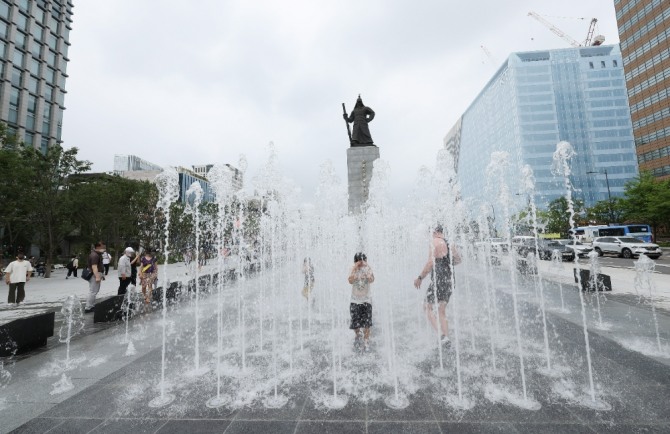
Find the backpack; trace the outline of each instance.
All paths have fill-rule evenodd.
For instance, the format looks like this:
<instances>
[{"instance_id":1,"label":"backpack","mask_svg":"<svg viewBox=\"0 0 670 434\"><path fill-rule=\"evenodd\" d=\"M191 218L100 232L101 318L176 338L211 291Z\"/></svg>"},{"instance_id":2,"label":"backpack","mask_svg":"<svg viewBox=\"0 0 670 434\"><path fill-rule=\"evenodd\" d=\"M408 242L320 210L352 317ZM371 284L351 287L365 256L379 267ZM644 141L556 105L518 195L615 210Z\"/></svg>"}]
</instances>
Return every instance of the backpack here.
<instances>
[{"instance_id":1,"label":"backpack","mask_svg":"<svg viewBox=\"0 0 670 434\"><path fill-rule=\"evenodd\" d=\"M66 266L66 267L68 270L72 270L74 266L74 259L70 259L70 260Z\"/></svg>"}]
</instances>

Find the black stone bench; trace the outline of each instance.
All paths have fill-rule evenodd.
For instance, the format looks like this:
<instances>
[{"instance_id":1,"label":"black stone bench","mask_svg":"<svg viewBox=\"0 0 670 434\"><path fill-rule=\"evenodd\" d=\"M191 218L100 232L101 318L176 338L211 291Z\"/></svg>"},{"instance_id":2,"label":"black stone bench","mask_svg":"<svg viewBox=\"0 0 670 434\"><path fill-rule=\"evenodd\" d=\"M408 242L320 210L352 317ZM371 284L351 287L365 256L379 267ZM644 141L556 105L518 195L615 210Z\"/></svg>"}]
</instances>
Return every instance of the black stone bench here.
<instances>
[{"instance_id":1,"label":"black stone bench","mask_svg":"<svg viewBox=\"0 0 670 434\"><path fill-rule=\"evenodd\" d=\"M94 308L94 323L116 321L121 319L123 314L122 308L125 295L116 295L113 296L102 298L97 301Z\"/></svg>"},{"instance_id":2,"label":"black stone bench","mask_svg":"<svg viewBox=\"0 0 670 434\"><path fill-rule=\"evenodd\" d=\"M591 273L589 269L579 269L579 279L578 276L578 269L573 267L573 271L575 283L579 283L581 279L581 291L612 291L612 287L611 278L609 275L598 273L596 279L596 288L594 288L593 282L591 277Z\"/></svg>"},{"instance_id":3,"label":"black stone bench","mask_svg":"<svg viewBox=\"0 0 670 434\"><path fill-rule=\"evenodd\" d=\"M54 336L54 330L55 312L46 312L32 315L10 321L0 325L0 356L6 357L15 354L20 354L47 344L47 338Z\"/></svg>"},{"instance_id":4,"label":"black stone bench","mask_svg":"<svg viewBox=\"0 0 670 434\"><path fill-rule=\"evenodd\" d=\"M177 301L181 297L182 291L182 286L181 282L176 281L170 283L166 293L166 298L169 304ZM163 300L163 287L156 287L152 292L152 301L160 304Z\"/></svg>"}]
</instances>

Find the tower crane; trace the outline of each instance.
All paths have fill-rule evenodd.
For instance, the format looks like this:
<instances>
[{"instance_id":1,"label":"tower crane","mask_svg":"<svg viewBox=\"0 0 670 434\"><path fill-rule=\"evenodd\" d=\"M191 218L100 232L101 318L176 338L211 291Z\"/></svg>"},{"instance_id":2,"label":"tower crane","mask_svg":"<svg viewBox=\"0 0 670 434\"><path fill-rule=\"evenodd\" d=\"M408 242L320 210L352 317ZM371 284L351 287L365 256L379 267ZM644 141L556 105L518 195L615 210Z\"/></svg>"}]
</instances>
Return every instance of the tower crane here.
<instances>
[{"instance_id":1,"label":"tower crane","mask_svg":"<svg viewBox=\"0 0 670 434\"><path fill-rule=\"evenodd\" d=\"M494 67L496 64L496 60L489 50L488 49L488 48L483 45L480 45L481 48L487 57L487 58L491 63Z\"/></svg>"},{"instance_id":2,"label":"tower crane","mask_svg":"<svg viewBox=\"0 0 670 434\"><path fill-rule=\"evenodd\" d=\"M574 47L578 47L582 45L573 38L565 33L561 30L535 12L532 11L527 14L548 28L554 33L569 43Z\"/></svg>"},{"instance_id":3,"label":"tower crane","mask_svg":"<svg viewBox=\"0 0 670 434\"><path fill-rule=\"evenodd\" d=\"M558 28L535 12L532 11L527 14L548 28L554 33L569 43L572 47L589 46L596 46L600 45L605 41L605 37L601 35L593 36L598 19L594 18L591 20L586 39L583 45L573 38Z\"/></svg>"}]
</instances>

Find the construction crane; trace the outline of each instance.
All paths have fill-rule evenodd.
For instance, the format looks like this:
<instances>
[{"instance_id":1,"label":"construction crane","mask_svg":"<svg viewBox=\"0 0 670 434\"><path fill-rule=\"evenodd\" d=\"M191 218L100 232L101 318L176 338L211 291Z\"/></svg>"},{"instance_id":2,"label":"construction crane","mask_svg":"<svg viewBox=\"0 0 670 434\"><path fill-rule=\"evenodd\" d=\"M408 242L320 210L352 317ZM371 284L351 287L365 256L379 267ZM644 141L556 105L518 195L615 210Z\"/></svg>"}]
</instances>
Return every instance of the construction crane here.
<instances>
[{"instance_id":1,"label":"construction crane","mask_svg":"<svg viewBox=\"0 0 670 434\"><path fill-rule=\"evenodd\" d=\"M487 57L487 58L491 64L495 67L495 66L497 62L496 60L489 50L484 45L480 45L481 48Z\"/></svg>"},{"instance_id":2,"label":"construction crane","mask_svg":"<svg viewBox=\"0 0 670 434\"><path fill-rule=\"evenodd\" d=\"M601 35L593 36L597 22L596 17L591 20L586 39L582 45L576 40L558 28L535 12L532 11L527 14L548 28L554 33L569 43L572 47L589 46L596 46L600 45L605 41L605 37Z\"/></svg>"}]
</instances>

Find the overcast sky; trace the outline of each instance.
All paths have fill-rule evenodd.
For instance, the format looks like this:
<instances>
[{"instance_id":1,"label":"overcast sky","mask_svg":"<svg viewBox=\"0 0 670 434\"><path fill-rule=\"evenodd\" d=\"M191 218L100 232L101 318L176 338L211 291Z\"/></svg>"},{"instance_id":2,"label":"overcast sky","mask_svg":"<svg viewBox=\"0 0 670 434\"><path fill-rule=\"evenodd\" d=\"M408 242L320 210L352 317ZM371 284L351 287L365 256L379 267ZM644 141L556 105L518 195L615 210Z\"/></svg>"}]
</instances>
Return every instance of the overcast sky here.
<instances>
[{"instance_id":1,"label":"overcast sky","mask_svg":"<svg viewBox=\"0 0 670 434\"><path fill-rule=\"evenodd\" d=\"M75 2L63 130L65 147L78 146L82 158L92 161L94 171L112 171L114 154L133 154L162 166L219 163L237 164L240 154L245 154L249 163L247 182L253 178L267 158L268 142L275 143L282 170L300 186L304 200L313 198L321 163L331 159L342 181L346 183L346 150L349 146L340 103L352 109L358 94L377 114L370 126L371 134L391 172L390 188L395 200L400 202L411 190L421 165L432 166L444 137L510 52L565 48L570 45L526 14L533 9L580 42L585 39L591 17L599 18L598 32L606 36L606 43L619 43L612 0L569 0L555 1L505 0L453 1L392 0L340 1L304 0L108 0ZM496 60L492 62L479 46L485 45Z\"/></svg>"}]
</instances>

